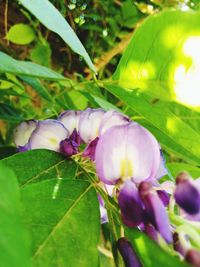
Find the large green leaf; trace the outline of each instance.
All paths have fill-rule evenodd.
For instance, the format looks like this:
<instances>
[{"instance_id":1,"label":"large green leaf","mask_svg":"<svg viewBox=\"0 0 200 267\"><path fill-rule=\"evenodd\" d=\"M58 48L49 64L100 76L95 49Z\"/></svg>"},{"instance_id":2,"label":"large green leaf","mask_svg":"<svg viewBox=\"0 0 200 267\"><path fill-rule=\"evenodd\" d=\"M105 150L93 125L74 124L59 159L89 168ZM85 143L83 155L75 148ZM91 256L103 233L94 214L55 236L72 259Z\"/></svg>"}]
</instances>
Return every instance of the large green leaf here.
<instances>
[{"instance_id":1,"label":"large green leaf","mask_svg":"<svg viewBox=\"0 0 200 267\"><path fill-rule=\"evenodd\" d=\"M139 257L143 267L158 267L156 266L170 267L174 266L179 267L189 267L188 263L182 262L181 262L178 256L174 256L166 252L152 240L147 236L138 230L133 228L126 228L125 233L126 237L130 240L136 253Z\"/></svg>"},{"instance_id":2,"label":"large green leaf","mask_svg":"<svg viewBox=\"0 0 200 267\"><path fill-rule=\"evenodd\" d=\"M26 8L44 25L49 29L54 32L58 34L71 48L73 50L84 58L89 67L95 72L96 72L94 65L93 65L89 56L84 47L73 30L58 10L47 0L42 0L44 1L38 0L20 0L20 3Z\"/></svg>"},{"instance_id":3,"label":"large green leaf","mask_svg":"<svg viewBox=\"0 0 200 267\"><path fill-rule=\"evenodd\" d=\"M3 163L11 168L15 173L18 179L20 186L24 186L31 183L46 179L57 178L61 177L62 178L74 179L76 175L77 167L74 162L70 160L55 152L47 150L31 150L26 152L16 154L10 157L6 158L2 160Z\"/></svg>"},{"instance_id":4,"label":"large green leaf","mask_svg":"<svg viewBox=\"0 0 200 267\"><path fill-rule=\"evenodd\" d=\"M153 104L144 94L136 92L135 91L131 92L127 91L119 86L107 85L106 89L116 96L125 103L129 106L135 111L141 115L149 122L161 131L165 135L170 139L171 139L186 150L193 156L192 160L198 164L200 163L200 148L198 144L200 139L200 135L186 123L170 111L166 106L159 102Z\"/></svg>"},{"instance_id":5,"label":"large green leaf","mask_svg":"<svg viewBox=\"0 0 200 267\"><path fill-rule=\"evenodd\" d=\"M43 66L38 65L38 64L27 61L21 61L13 59L13 58L6 54L2 52L0 52L0 72L5 73L11 73L17 75L22 75L41 78L52 80L64 80L67 79L60 74L54 71Z\"/></svg>"},{"instance_id":6,"label":"large green leaf","mask_svg":"<svg viewBox=\"0 0 200 267\"><path fill-rule=\"evenodd\" d=\"M125 51L113 77L115 80L119 80L120 84L126 87L134 89L139 88L144 90L153 95L166 100L175 100L186 105L200 107L199 91L200 73L199 75L200 63L199 59L200 29L200 13L191 11L185 12L176 10L168 10L151 16L136 30L130 43Z\"/></svg>"},{"instance_id":7,"label":"large green leaf","mask_svg":"<svg viewBox=\"0 0 200 267\"><path fill-rule=\"evenodd\" d=\"M25 207L25 216L26 223L31 232L32 242L32 256L33 266L38 267L72 267L76 266L87 267L98 267L98 252L97 248L100 232L99 205L95 191L87 181L64 179L59 181L59 189L55 189L58 184L58 179L52 179L25 186L21 191L22 195L22 200ZM52 192L57 191L56 195Z\"/></svg>"},{"instance_id":8,"label":"large green leaf","mask_svg":"<svg viewBox=\"0 0 200 267\"><path fill-rule=\"evenodd\" d=\"M20 197L18 185L17 180L13 172L7 167L0 163L0 218L0 265L3 267L30 267L29 255L29 251L28 247L29 243L27 234L23 226L22 221L21 214Z\"/></svg>"}]
</instances>

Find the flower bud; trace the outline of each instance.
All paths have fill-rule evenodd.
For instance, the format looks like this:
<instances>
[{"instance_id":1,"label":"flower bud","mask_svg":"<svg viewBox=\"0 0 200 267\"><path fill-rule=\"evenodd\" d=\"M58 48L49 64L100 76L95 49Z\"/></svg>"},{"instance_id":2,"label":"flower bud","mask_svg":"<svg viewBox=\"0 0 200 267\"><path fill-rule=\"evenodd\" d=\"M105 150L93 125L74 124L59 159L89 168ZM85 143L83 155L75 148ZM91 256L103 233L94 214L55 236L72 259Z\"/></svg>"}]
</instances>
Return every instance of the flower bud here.
<instances>
[{"instance_id":1,"label":"flower bud","mask_svg":"<svg viewBox=\"0 0 200 267\"><path fill-rule=\"evenodd\" d=\"M181 173L177 176L176 181L176 187L174 195L176 201L179 206L186 212L191 215L195 215L199 213L200 209L200 192L198 188L195 184L195 182L191 179L189 177L187 174L188 173Z\"/></svg>"},{"instance_id":2,"label":"flower bud","mask_svg":"<svg viewBox=\"0 0 200 267\"><path fill-rule=\"evenodd\" d=\"M124 261L125 267L141 267L141 265L138 258L135 253L131 244L126 238L120 238L117 242L117 247Z\"/></svg>"}]
</instances>

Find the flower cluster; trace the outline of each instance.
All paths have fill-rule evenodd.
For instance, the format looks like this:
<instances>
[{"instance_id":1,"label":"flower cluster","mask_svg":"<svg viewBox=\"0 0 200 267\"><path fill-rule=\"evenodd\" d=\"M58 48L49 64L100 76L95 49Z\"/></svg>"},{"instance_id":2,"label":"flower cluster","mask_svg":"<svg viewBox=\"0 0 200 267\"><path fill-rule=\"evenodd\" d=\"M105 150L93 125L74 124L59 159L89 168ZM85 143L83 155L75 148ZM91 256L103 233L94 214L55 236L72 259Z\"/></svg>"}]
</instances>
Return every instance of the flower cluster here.
<instances>
[{"instance_id":1,"label":"flower cluster","mask_svg":"<svg viewBox=\"0 0 200 267\"><path fill-rule=\"evenodd\" d=\"M165 164L164 158L159 144L155 137L146 129L126 116L116 111L112 110L106 112L102 109L88 109L82 111L65 111L55 120L51 119L40 121L35 120L23 122L15 129L14 136L14 140L19 152L20 151L43 148L59 152L69 157L80 153L83 146L82 157L87 157L94 163L97 175L111 197L117 199L119 206L123 223L129 227L137 227L142 231L146 233L154 240L158 243L163 242L174 244L174 249L195 266L200 266L193 262L200 259L200 255L198 251L193 249L191 245L195 243L195 235L190 235L191 231L185 232L185 228L177 227L176 223L170 222L169 213L176 217L176 222L180 216L190 225L190 221L200 221L200 180L192 180L187 174L183 173L178 176L175 183L168 181L160 183L159 179L168 174ZM108 219L104 201L99 194L99 199L102 223L108 222ZM123 253L123 246L128 244L124 239L119 242L120 251ZM179 212L176 216L174 211L175 203L178 204ZM166 211L170 203L170 210ZM127 249L131 250L129 244Z\"/></svg>"}]
</instances>

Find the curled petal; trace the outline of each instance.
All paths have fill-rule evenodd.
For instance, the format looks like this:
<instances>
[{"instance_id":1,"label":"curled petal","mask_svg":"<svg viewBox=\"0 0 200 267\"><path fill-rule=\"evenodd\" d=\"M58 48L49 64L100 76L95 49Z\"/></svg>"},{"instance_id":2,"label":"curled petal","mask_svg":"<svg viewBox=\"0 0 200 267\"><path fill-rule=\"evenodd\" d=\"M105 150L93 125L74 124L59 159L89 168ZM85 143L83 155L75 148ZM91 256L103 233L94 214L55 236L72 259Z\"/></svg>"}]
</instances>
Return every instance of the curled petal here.
<instances>
[{"instance_id":1,"label":"curled petal","mask_svg":"<svg viewBox=\"0 0 200 267\"><path fill-rule=\"evenodd\" d=\"M106 112L102 119L99 130L99 135L100 135L104 134L107 130L113 126L119 125L123 125L129 123L130 121L130 119L126 116L114 110L110 110Z\"/></svg>"},{"instance_id":2,"label":"curled petal","mask_svg":"<svg viewBox=\"0 0 200 267\"><path fill-rule=\"evenodd\" d=\"M121 211L122 219L123 223L129 227L134 227L140 225L141 222L142 224L143 218L143 209L141 200L138 193L138 190L135 185L132 181L128 180L124 184L119 194L118 200Z\"/></svg>"},{"instance_id":3,"label":"curled petal","mask_svg":"<svg viewBox=\"0 0 200 267\"><path fill-rule=\"evenodd\" d=\"M79 120L81 113L81 111L68 110L60 114L59 118L58 116L58 121L60 121L65 127L69 131L69 135L71 135L73 133L74 129L78 130L78 126Z\"/></svg>"},{"instance_id":4,"label":"curled petal","mask_svg":"<svg viewBox=\"0 0 200 267\"><path fill-rule=\"evenodd\" d=\"M116 184L120 178L124 180L124 179L128 179L133 178L134 182L138 183L143 180L150 179L155 176L158 170L159 165L160 161L160 151L158 143L151 133L141 126L136 123L129 123L129 124L117 126L114 126L107 130L99 139L96 149L95 158L96 166L96 170L99 177L102 181L108 184Z\"/></svg>"},{"instance_id":5,"label":"curled petal","mask_svg":"<svg viewBox=\"0 0 200 267\"><path fill-rule=\"evenodd\" d=\"M100 137L96 137L94 140L89 143L83 152L82 156L84 157L88 157L93 161L95 160L95 156L96 146L98 142L99 138Z\"/></svg>"},{"instance_id":6,"label":"curled petal","mask_svg":"<svg viewBox=\"0 0 200 267\"><path fill-rule=\"evenodd\" d=\"M172 242L172 233L171 235L169 220L164 206L157 193L156 192L149 183L145 182L142 182L139 186L139 192L147 213L151 222L161 235L168 243Z\"/></svg>"},{"instance_id":7,"label":"curled petal","mask_svg":"<svg viewBox=\"0 0 200 267\"><path fill-rule=\"evenodd\" d=\"M95 139L99 134L99 130L100 124L105 112L101 109L91 109L89 108L87 109L81 113L79 122L78 127L78 132L82 140L86 143L88 143Z\"/></svg>"},{"instance_id":8,"label":"curled petal","mask_svg":"<svg viewBox=\"0 0 200 267\"><path fill-rule=\"evenodd\" d=\"M98 193L98 197L100 208L100 212L101 224L107 223L108 221L108 219L107 210L106 210L104 201L100 195Z\"/></svg>"},{"instance_id":9,"label":"curled petal","mask_svg":"<svg viewBox=\"0 0 200 267\"><path fill-rule=\"evenodd\" d=\"M62 141L69 137L69 133L67 129L63 126L63 124L55 120L44 120L46 121L42 121L38 122L37 126L33 133L32 134L30 139L29 142L30 149L36 149L43 148L59 152L60 150L60 145L61 141Z\"/></svg>"},{"instance_id":10,"label":"curled petal","mask_svg":"<svg viewBox=\"0 0 200 267\"><path fill-rule=\"evenodd\" d=\"M35 129L37 125L37 121L33 120L29 120L31 121L25 121L23 122L15 128L14 133L14 142L16 146L20 148L20 151L24 151L28 149L27 144L32 133Z\"/></svg>"},{"instance_id":11,"label":"curled petal","mask_svg":"<svg viewBox=\"0 0 200 267\"><path fill-rule=\"evenodd\" d=\"M195 215L199 213L200 211L200 192L198 188L195 184L196 183L192 181L186 173L183 173L179 174L176 180L176 187L174 195L176 201L179 206L186 212L191 215Z\"/></svg>"},{"instance_id":12,"label":"curled petal","mask_svg":"<svg viewBox=\"0 0 200 267\"><path fill-rule=\"evenodd\" d=\"M141 267L141 265L138 258L137 257L130 242L125 238L120 238L117 242L117 246L120 253L124 261L125 267Z\"/></svg>"},{"instance_id":13,"label":"curled petal","mask_svg":"<svg viewBox=\"0 0 200 267\"><path fill-rule=\"evenodd\" d=\"M74 142L79 146L81 145L82 141L79 134L78 133L76 129L75 128L70 136L70 140L72 140Z\"/></svg>"},{"instance_id":14,"label":"curled petal","mask_svg":"<svg viewBox=\"0 0 200 267\"><path fill-rule=\"evenodd\" d=\"M165 164L165 160L164 156L162 152L162 150L160 150L161 155L160 156L160 162L158 170L155 178L159 180L159 179L168 174L168 171Z\"/></svg>"}]
</instances>

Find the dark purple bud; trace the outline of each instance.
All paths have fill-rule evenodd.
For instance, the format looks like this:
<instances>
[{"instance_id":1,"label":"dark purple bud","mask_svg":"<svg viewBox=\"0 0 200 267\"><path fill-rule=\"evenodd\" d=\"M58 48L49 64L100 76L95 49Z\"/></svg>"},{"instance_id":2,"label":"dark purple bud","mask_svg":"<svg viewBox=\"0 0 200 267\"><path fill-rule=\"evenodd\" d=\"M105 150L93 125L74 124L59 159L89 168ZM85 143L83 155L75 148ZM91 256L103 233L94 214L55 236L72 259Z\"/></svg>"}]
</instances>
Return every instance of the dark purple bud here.
<instances>
[{"instance_id":1,"label":"dark purple bud","mask_svg":"<svg viewBox=\"0 0 200 267\"><path fill-rule=\"evenodd\" d=\"M74 155L78 153L78 145L73 141L68 138L66 139L62 141L61 140L60 147L60 152L68 156L70 156Z\"/></svg>"},{"instance_id":2,"label":"dark purple bud","mask_svg":"<svg viewBox=\"0 0 200 267\"><path fill-rule=\"evenodd\" d=\"M96 148L99 138L100 137L96 137L94 140L89 143L83 152L82 156L84 157L88 157L93 161L95 161L95 154Z\"/></svg>"},{"instance_id":3,"label":"dark purple bud","mask_svg":"<svg viewBox=\"0 0 200 267\"><path fill-rule=\"evenodd\" d=\"M124 261L125 267L141 267L141 265L138 258L137 257L130 242L125 238L120 238L117 242L117 246L120 253Z\"/></svg>"},{"instance_id":4,"label":"dark purple bud","mask_svg":"<svg viewBox=\"0 0 200 267\"><path fill-rule=\"evenodd\" d=\"M74 129L70 137L71 140L75 142L78 146L80 146L82 142L81 138L76 129Z\"/></svg>"},{"instance_id":5,"label":"dark purple bud","mask_svg":"<svg viewBox=\"0 0 200 267\"><path fill-rule=\"evenodd\" d=\"M186 256L185 258L187 262L188 262L192 265L196 267L200 267L200 252L194 249L191 249L187 251Z\"/></svg>"},{"instance_id":6,"label":"dark purple bud","mask_svg":"<svg viewBox=\"0 0 200 267\"><path fill-rule=\"evenodd\" d=\"M183 246L181 244L178 233L174 233L173 236L173 246L174 250L178 252L182 255L185 256L186 251L185 250Z\"/></svg>"},{"instance_id":7,"label":"dark purple bud","mask_svg":"<svg viewBox=\"0 0 200 267\"><path fill-rule=\"evenodd\" d=\"M142 182L139 186L139 193L145 207L145 211L147 212L150 222L154 225L155 228L168 243L172 243L172 235L170 229L170 225L168 217L164 206L157 193L153 188L152 185L146 182Z\"/></svg>"},{"instance_id":8,"label":"dark purple bud","mask_svg":"<svg viewBox=\"0 0 200 267\"><path fill-rule=\"evenodd\" d=\"M200 210L200 193L198 189L195 185L193 181L191 180L187 174L188 173L181 173L177 176L176 181L176 187L174 195L175 199L177 203L183 210L192 215L193 215L197 214Z\"/></svg>"},{"instance_id":9,"label":"dark purple bud","mask_svg":"<svg viewBox=\"0 0 200 267\"><path fill-rule=\"evenodd\" d=\"M122 219L123 223L129 227L135 227L142 223L143 219L143 209L141 200L138 193L138 190L135 185L132 181L129 180L124 183L124 185L120 191L118 199L119 204L121 211Z\"/></svg>"},{"instance_id":10,"label":"dark purple bud","mask_svg":"<svg viewBox=\"0 0 200 267\"><path fill-rule=\"evenodd\" d=\"M169 204L170 199L170 195L164 190L157 190L157 193L159 197L163 203L163 204L166 208Z\"/></svg>"},{"instance_id":11,"label":"dark purple bud","mask_svg":"<svg viewBox=\"0 0 200 267\"><path fill-rule=\"evenodd\" d=\"M154 227L153 225L148 223L148 224L145 225L144 232L145 233L153 240L157 243L158 243L158 233Z\"/></svg>"}]
</instances>

